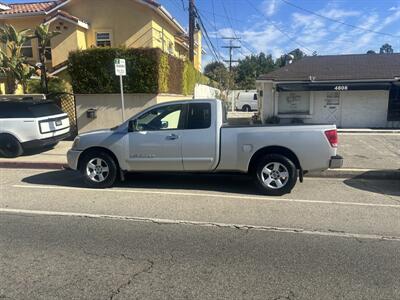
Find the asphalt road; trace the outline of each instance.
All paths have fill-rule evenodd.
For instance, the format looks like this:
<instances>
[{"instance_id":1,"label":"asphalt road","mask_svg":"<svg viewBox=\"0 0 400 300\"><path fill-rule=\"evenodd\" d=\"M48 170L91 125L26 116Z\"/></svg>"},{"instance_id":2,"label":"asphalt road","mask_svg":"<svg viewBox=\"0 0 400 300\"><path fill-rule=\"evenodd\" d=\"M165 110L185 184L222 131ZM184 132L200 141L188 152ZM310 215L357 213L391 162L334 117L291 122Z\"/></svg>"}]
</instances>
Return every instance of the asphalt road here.
<instances>
[{"instance_id":1,"label":"asphalt road","mask_svg":"<svg viewBox=\"0 0 400 300\"><path fill-rule=\"evenodd\" d=\"M28 170L0 170L0 299L252 299L400 299L400 186L398 181L380 181L349 179L309 179L295 188L292 193L283 197L268 197L258 194L247 177L222 175L132 175L128 181L106 190L93 190L84 188L78 175L70 171Z\"/></svg>"}]
</instances>

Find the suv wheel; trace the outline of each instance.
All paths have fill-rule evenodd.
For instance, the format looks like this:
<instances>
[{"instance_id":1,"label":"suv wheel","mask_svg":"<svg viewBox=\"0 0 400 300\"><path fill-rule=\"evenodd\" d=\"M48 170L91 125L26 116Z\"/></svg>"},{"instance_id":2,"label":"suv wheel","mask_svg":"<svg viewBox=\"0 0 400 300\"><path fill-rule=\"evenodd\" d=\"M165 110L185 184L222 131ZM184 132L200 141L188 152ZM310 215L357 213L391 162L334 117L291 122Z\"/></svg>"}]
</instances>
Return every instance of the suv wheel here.
<instances>
[{"instance_id":1,"label":"suv wheel","mask_svg":"<svg viewBox=\"0 0 400 300\"><path fill-rule=\"evenodd\" d=\"M17 157L23 154L23 149L20 143L16 138L11 135L7 134L2 134L4 135L0 135L0 154L3 156L7 158L12 158Z\"/></svg>"},{"instance_id":2,"label":"suv wheel","mask_svg":"<svg viewBox=\"0 0 400 300\"><path fill-rule=\"evenodd\" d=\"M251 111L251 107L249 105L245 105L242 107L242 111L246 112L250 112Z\"/></svg>"},{"instance_id":3,"label":"suv wheel","mask_svg":"<svg viewBox=\"0 0 400 300\"><path fill-rule=\"evenodd\" d=\"M95 188L104 188L111 187L114 183L116 179L118 169L116 163L112 157L108 154L104 152L94 152L86 155L83 160L81 166L81 172L84 178L85 183L89 186Z\"/></svg>"},{"instance_id":4,"label":"suv wheel","mask_svg":"<svg viewBox=\"0 0 400 300\"><path fill-rule=\"evenodd\" d=\"M262 158L258 164L256 171L256 182L259 188L267 195L280 196L291 192L297 181L297 171L296 167L292 161L286 157L282 155L276 154L269 154Z\"/></svg>"}]
</instances>

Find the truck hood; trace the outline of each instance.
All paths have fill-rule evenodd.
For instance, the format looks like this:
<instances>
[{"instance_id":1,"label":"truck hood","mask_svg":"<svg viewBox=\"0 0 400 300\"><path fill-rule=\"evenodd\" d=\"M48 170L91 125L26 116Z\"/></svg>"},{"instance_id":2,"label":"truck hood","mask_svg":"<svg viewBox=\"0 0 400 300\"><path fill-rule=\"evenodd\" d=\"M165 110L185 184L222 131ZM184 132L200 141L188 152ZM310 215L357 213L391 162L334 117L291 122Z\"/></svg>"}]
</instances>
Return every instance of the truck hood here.
<instances>
[{"instance_id":1,"label":"truck hood","mask_svg":"<svg viewBox=\"0 0 400 300\"><path fill-rule=\"evenodd\" d=\"M99 147L110 148L114 144L119 141L124 137L126 133L116 130L106 129L101 130L96 130L84 133L79 135L76 139L76 143L74 143L74 148L78 150L84 150L91 147Z\"/></svg>"}]
</instances>

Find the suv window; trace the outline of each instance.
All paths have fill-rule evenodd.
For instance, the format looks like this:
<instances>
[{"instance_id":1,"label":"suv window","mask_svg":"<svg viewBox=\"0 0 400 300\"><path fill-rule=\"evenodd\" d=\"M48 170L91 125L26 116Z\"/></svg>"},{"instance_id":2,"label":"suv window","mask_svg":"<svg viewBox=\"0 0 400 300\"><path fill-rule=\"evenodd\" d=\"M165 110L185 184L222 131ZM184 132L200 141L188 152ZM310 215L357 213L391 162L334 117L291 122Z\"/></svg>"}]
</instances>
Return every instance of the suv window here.
<instances>
[{"instance_id":1,"label":"suv window","mask_svg":"<svg viewBox=\"0 0 400 300\"><path fill-rule=\"evenodd\" d=\"M211 104L209 103L192 103L194 104L189 104L188 108L187 119L187 129L200 129L209 128L211 125Z\"/></svg>"},{"instance_id":2,"label":"suv window","mask_svg":"<svg viewBox=\"0 0 400 300\"><path fill-rule=\"evenodd\" d=\"M42 104L36 104L29 107L29 109L32 113L34 117L41 117L55 115L64 113L56 104L50 103L44 103Z\"/></svg>"},{"instance_id":3,"label":"suv window","mask_svg":"<svg viewBox=\"0 0 400 300\"><path fill-rule=\"evenodd\" d=\"M58 106L52 103L39 103L25 102L22 100L20 101L8 101L0 102L0 118L34 118L54 115L58 114L62 114L63 112Z\"/></svg>"},{"instance_id":4,"label":"suv window","mask_svg":"<svg viewBox=\"0 0 400 300\"><path fill-rule=\"evenodd\" d=\"M180 104L176 104L172 105L169 105L156 108L140 116L137 120L136 126L136 130L141 131L150 131L161 130L176 129L180 128L180 121L182 113L183 106Z\"/></svg>"}]
</instances>

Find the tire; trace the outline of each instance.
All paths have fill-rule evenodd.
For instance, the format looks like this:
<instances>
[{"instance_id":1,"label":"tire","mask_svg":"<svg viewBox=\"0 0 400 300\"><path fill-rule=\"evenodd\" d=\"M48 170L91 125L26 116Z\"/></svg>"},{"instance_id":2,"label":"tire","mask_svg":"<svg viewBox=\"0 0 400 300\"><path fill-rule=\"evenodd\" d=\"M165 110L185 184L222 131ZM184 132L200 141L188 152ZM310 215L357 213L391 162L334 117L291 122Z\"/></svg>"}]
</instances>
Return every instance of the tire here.
<instances>
[{"instance_id":1,"label":"tire","mask_svg":"<svg viewBox=\"0 0 400 300\"><path fill-rule=\"evenodd\" d=\"M245 105L242 107L242 111L246 112L250 112L251 111L251 107L249 105Z\"/></svg>"},{"instance_id":2,"label":"tire","mask_svg":"<svg viewBox=\"0 0 400 300\"><path fill-rule=\"evenodd\" d=\"M298 176L296 167L292 161L285 156L278 154L269 154L260 159L256 167L255 176L256 184L264 194L269 195L276 196L280 196L291 192L297 181Z\"/></svg>"},{"instance_id":3,"label":"tire","mask_svg":"<svg viewBox=\"0 0 400 300\"><path fill-rule=\"evenodd\" d=\"M14 158L19 156L23 154L23 149L21 143L13 136L9 134L1 134L0 137L0 155L1 155L7 158Z\"/></svg>"},{"instance_id":4,"label":"tire","mask_svg":"<svg viewBox=\"0 0 400 300\"><path fill-rule=\"evenodd\" d=\"M91 152L85 155L82 161L81 165L80 170L82 174L86 185L92 188L106 188L111 187L114 183L117 177L118 168L115 161L109 154L105 152L100 151L98 152Z\"/></svg>"}]
</instances>

